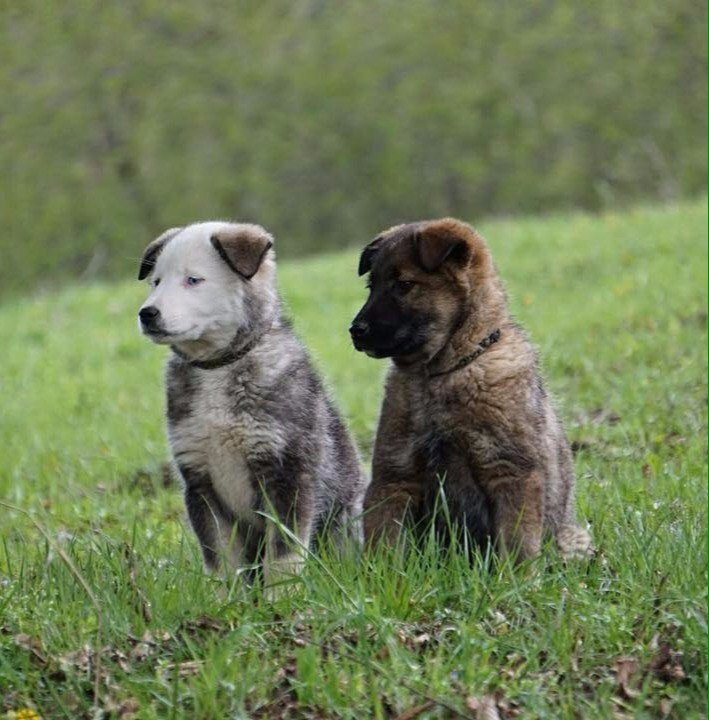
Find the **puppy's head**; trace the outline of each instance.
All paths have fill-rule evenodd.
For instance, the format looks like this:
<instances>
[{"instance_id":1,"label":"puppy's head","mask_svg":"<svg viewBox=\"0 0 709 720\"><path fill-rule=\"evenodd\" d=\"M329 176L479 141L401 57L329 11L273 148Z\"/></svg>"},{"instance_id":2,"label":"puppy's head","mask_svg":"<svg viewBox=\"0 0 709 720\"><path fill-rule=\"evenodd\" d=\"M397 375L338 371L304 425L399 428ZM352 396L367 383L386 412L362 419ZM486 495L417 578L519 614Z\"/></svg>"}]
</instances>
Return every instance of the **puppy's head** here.
<instances>
[{"instance_id":1,"label":"puppy's head","mask_svg":"<svg viewBox=\"0 0 709 720\"><path fill-rule=\"evenodd\" d=\"M276 302L275 271L272 236L260 226L222 222L207 222L168 230L147 246L141 261L138 278L150 280L151 292L139 311L139 325L142 332L156 343L175 345L189 353L191 349L216 349L226 347L239 332L246 332L257 324Z\"/></svg>"},{"instance_id":2,"label":"puppy's head","mask_svg":"<svg viewBox=\"0 0 709 720\"><path fill-rule=\"evenodd\" d=\"M369 298L352 323L350 331L355 348L377 358L392 357L397 364L406 365L430 359L439 351L470 312L474 311L476 293L493 273L491 258L485 242L472 227L455 219L446 218L397 226L383 233L365 248L360 258L359 275L368 274Z\"/></svg>"}]
</instances>

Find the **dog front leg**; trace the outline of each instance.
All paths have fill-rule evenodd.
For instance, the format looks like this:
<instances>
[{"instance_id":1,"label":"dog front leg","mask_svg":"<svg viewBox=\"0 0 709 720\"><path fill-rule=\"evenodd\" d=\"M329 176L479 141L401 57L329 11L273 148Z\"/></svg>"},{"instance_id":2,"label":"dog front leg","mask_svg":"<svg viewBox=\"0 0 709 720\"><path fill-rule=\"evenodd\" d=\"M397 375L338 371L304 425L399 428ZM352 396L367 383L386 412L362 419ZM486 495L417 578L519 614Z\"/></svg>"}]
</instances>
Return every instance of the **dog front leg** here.
<instances>
[{"instance_id":1,"label":"dog front leg","mask_svg":"<svg viewBox=\"0 0 709 720\"><path fill-rule=\"evenodd\" d=\"M391 546L397 543L404 527L411 526L421 501L422 490L420 483L402 480L395 480L385 483L380 483L373 481L367 492L365 500L364 525L365 541L369 544L381 542Z\"/></svg>"},{"instance_id":2,"label":"dog front leg","mask_svg":"<svg viewBox=\"0 0 709 720\"><path fill-rule=\"evenodd\" d=\"M234 523L230 521L213 489L209 475L203 471L198 471L186 465L180 465L179 470L184 480L185 490L184 495L188 518L200 543L206 569L218 572L220 560L224 560L226 566L236 567L240 564L241 544Z\"/></svg>"},{"instance_id":3,"label":"dog front leg","mask_svg":"<svg viewBox=\"0 0 709 720\"><path fill-rule=\"evenodd\" d=\"M499 548L503 555L512 554L520 561L537 556L541 549L543 533L543 517L544 479L541 471L533 470L526 476L507 479L495 482L494 495L494 527Z\"/></svg>"},{"instance_id":4,"label":"dog front leg","mask_svg":"<svg viewBox=\"0 0 709 720\"><path fill-rule=\"evenodd\" d=\"M313 488L313 478L305 471L297 458L292 456L254 463L251 468L252 476L258 479L264 500L266 518L263 569L265 586L271 587L300 573L311 544L314 527L315 502Z\"/></svg>"},{"instance_id":5,"label":"dog front leg","mask_svg":"<svg viewBox=\"0 0 709 720\"><path fill-rule=\"evenodd\" d=\"M421 477L421 459L414 456L418 436L413 427L412 414L408 398L401 384L390 376L388 380L377 432L372 462L372 480L365 494L363 519L365 542L369 545L382 542L390 546L397 544L404 528L411 526L417 520L423 502L425 478Z\"/></svg>"}]
</instances>

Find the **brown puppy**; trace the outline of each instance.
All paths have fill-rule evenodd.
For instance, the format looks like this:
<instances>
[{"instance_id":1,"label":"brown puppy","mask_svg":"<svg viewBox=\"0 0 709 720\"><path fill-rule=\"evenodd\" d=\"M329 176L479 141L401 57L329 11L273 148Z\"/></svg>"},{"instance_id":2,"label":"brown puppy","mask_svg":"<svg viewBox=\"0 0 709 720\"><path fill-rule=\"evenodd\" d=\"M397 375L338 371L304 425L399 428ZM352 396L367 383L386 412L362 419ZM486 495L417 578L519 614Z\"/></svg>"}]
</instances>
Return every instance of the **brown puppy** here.
<instances>
[{"instance_id":1,"label":"brown puppy","mask_svg":"<svg viewBox=\"0 0 709 720\"><path fill-rule=\"evenodd\" d=\"M365 498L365 535L368 541L381 538L395 542L404 523L420 524L432 519L442 483L448 516L438 527L456 525L482 546L492 537L502 552L514 551L520 559L538 554L545 530L552 534L564 554L588 553L591 547L589 534L576 523L574 505L574 472L570 447L539 372L535 349L507 311L505 292L484 239L470 225L448 218L397 226L377 237L361 254L359 275L369 273L370 297L349 328L356 348L376 358L392 357L393 364L388 375L374 451L372 481Z\"/></svg>"}]
</instances>

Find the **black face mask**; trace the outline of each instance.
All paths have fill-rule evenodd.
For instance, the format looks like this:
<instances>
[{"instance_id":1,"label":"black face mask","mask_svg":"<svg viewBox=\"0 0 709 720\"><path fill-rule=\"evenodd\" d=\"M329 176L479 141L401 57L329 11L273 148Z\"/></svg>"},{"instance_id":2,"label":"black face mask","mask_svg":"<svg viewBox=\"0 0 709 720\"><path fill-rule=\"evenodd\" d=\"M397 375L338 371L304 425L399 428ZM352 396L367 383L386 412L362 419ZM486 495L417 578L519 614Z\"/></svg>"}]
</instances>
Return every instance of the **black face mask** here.
<instances>
[{"instance_id":1,"label":"black face mask","mask_svg":"<svg viewBox=\"0 0 709 720\"><path fill-rule=\"evenodd\" d=\"M424 345L426 338L426 331L432 320L431 315L408 307L394 291L387 287L372 288L367 301L353 321L350 330L353 343L356 349L378 358L403 356L414 353Z\"/></svg>"}]
</instances>

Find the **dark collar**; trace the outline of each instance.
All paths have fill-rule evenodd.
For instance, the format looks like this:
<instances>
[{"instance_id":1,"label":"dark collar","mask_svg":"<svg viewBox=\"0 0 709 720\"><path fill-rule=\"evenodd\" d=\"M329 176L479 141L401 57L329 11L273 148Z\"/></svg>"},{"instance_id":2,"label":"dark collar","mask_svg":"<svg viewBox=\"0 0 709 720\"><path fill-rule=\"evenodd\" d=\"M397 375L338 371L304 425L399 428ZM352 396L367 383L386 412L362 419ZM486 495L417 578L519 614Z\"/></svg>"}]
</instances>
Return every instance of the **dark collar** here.
<instances>
[{"instance_id":1,"label":"dark collar","mask_svg":"<svg viewBox=\"0 0 709 720\"><path fill-rule=\"evenodd\" d=\"M263 337L267 333L267 329L252 338L248 343L236 349L233 344L221 353L212 358L204 360L195 360L186 355L174 346L171 346L172 351L179 357L193 367L206 370L215 369L223 367L238 361L251 351Z\"/></svg>"},{"instance_id":2,"label":"dark collar","mask_svg":"<svg viewBox=\"0 0 709 720\"><path fill-rule=\"evenodd\" d=\"M501 330L498 328L478 343L476 350L469 354L463 357L449 369L434 373L427 373L429 379L449 374L459 370L470 364L474 361L491 345L495 344L501 337Z\"/></svg>"}]
</instances>

